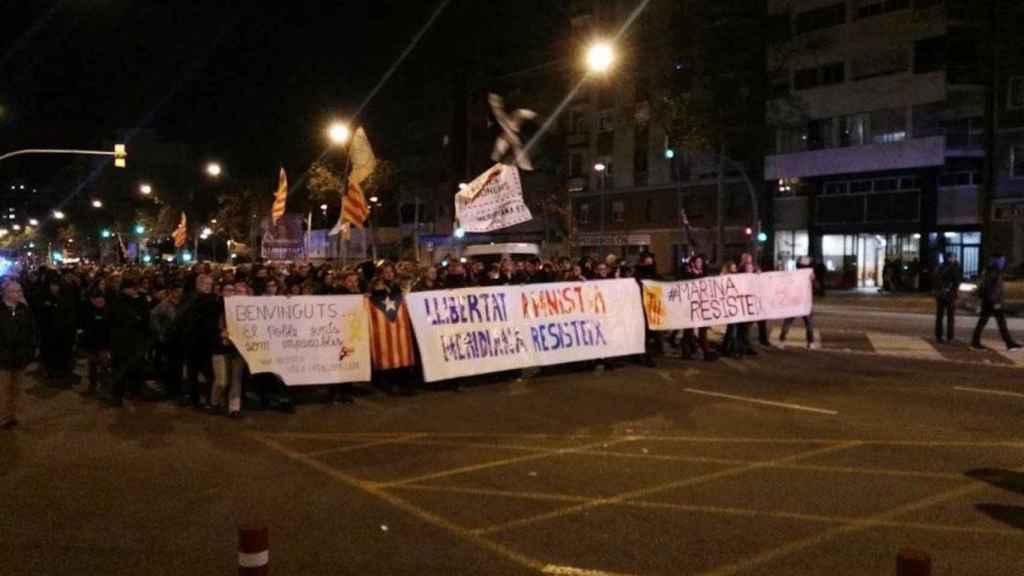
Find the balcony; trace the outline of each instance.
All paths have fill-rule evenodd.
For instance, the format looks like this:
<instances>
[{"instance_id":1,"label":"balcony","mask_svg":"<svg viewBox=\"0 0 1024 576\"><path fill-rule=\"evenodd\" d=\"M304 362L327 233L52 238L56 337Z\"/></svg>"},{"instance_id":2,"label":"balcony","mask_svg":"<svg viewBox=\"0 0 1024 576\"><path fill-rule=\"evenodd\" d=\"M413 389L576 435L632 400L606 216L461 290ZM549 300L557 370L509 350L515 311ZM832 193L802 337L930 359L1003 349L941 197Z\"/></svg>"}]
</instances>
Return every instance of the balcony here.
<instances>
[{"instance_id":1,"label":"balcony","mask_svg":"<svg viewBox=\"0 0 1024 576\"><path fill-rule=\"evenodd\" d=\"M782 178L804 178L838 174L881 171L944 165L945 159L945 138L941 136L913 139L894 143L876 144L847 148L836 148L770 156L766 158L766 179L771 180Z\"/></svg>"}]
</instances>

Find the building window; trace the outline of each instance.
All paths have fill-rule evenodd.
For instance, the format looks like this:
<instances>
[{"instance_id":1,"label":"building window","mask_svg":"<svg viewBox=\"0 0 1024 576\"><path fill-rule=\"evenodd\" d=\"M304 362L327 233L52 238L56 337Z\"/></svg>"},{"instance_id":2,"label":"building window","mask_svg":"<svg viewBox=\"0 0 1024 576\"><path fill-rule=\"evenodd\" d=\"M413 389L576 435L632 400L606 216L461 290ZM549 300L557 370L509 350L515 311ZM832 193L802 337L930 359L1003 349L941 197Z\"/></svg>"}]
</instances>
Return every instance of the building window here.
<instances>
[{"instance_id":1,"label":"building window","mask_svg":"<svg viewBox=\"0 0 1024 576\"><path fill-rule=\"evenodd\" d=\"M1020 145L1011 147L1010 166L1010 176L1015 179L1024 178L1024 145Z\"/></svg>"},{"instance_id":2,"label":"building window","mask_svg":"<svg viewBox=\"0 0 1024 576\"><path fill-rule=\"evenodd\" d=\"M981 149L984 145L984 118L980 116L977 117L957 119L945 124L946 142L947 147L951 149Z\"/></svg>"},{"instance_id":3,"label":"building window","mask_svg":"<svg viewBox=\"0 0 1024 576\"><path fill-rule=\"evenodd\" d=\"M846 20L846 7L844 2L800 13L796 17L796 30L797 34L803 34L844 24Z\"/></svg>"},{"instance_id":4,"label":"building window","mask_svg":"<svg viewBox=\"0 0 1024 576\"><path fill-rule=\"evenodd\" d=\"M590 222L590 207L589 203L581 203L579 207L577 219L577 223L581 225L588 225Z\"/></svg>"},{"instance_id":5,"label":"building window","mask_svg":"<svg viewBox=\"0 0 1024 576\"><path fill-rule=\"evenodd\" d=\"M907 119L905 110L901 109L886 109L872 112L870 116L870 123L872 138L872 142L877 144L890 143L902 141L907 138Z\"/></svg>"},{"instance_id":6,"label":"building window","mask_svg":"<svg viewBox=\"0 0 1024 576\"><path fill-rule=\"evenodd\" d=\"M625 219L625 205L623 201L613 201L611 204L611 209L612 223L623 223Z\"/></svg>"},{"instance_id":7,"label":"building window","mask_svg":"<svg viewBox=\"0 0 1024 576\"><path fill-rule=\"evenodd\" d=\"M1017 109L1024 108L1024 76L1016 76L1010 78L1008 82L1008 109Z\"/></svg>"},{"instance_id":8,"label":"building window","mask_svg":"<svg viewBox=\"0 0 1024 576\"><path fill-rule=\"evenodd\" d=\"M649 128L645 125L640 125L635 128L634 135L634 184L637 186L644 186L648 184L648 159L649 137Z\"/></svg>"},{"instance_id":9,"label":"building window","mask_svg":"<svg viewBox=\"0 0 1024 576\"><path fill-rule=\"evenodd\" d=\"M576 178L583 176L583 157L581 153L570 153L570 170L569 177Z\"/></svg>"},{"instance_id":10,"label":"building window","mask_svg":"<svg viewBox=\"0 0 1024 576\"><path fill-rule=\"evenodd\" d=\"M816 150L828 148L834 148L836 144L835 129L835 121L831 118L816 120L812 121L808 124L807 135L807 148L810 150Z\"/></svg>"},{"instance_id":11,"label":"building window","mask_svg":"<svg viewBox=\"0 0 1024 576\"><path fill-rule=\"evenodd\" d=\"M865 136L867 131L868 115L862 113L841 117L839 120L839 143L840 147L860 146L865 143Z\"/></svg>"},{"instance_id":12,"label":"building window","mask_svg":"<svg viewBox=\"0 0 1024 576\"><path fill-rule=\"evenodd\" d=\"M946 48L947 40L945 36L940 36L917 41L914 46L914 74L922 74L941 71L946 67Z\"/></svg>"},{"instance_id":13,"label":"building window","mask_svg":"<svg viewBox=\"0 0 1024 576\"><path fill-rule=\"evenodd\" d=\"M602 111L598 117L598 132L613 132L615 129L615 119L612 111Z\"/></svg>"},{"instance_id":14,"label":"building window","mask_svg":"<svg viewBox=\"0 0 1024 576\"><path fill-rule=\"evenodd\" d=\"M614 151L614 142L615 132L602 132L598 135L597 144L597 154L604 156L611 156Z\"/></svg>"},{"instance_id":15,"label":"building window","mask_svg":"<svg viewBox=\"0 0 1024 576\"><path fill-rule=\"evenodd\" d=\"M910 7L910 0L862 0L857 4L856 17L858 19L868 18L890 12L906 9Z\"/></svg>"},{"instance_id":16,"label":"building window","mask_svg":"<svg viewBox=\"0 0 1024 576\"><path fill-rule=\"evenodd\" d=\"M856 58L850 62L850 75L854 80L858 80L891 74L906 72L909 68L909 52L901 47L880 52L872 53Z\"/></svg>"},{"instance_id":17,"label":"building window","mask_svg":"<svg viewBox=\"0 0 1024 576\"><path fill-rule=\"evenodd\" d=\"M588 132L586 122L586 115L585 111L579 110L572 110L570 113L570 133L576 135L585 134Z\"/></svg>"},{"instance_id":18,"label":"building window","mask_svg":"<svg viewBox=\"0 0 1024 576\"><path fill-rule=\"evenodd\" d=\"M794 90L804 90L822 86L839 84L845 81L845 65L841 62L827 64L820 67L797 70L794 74L793 84Z\"/></svg>"}]
</instances>

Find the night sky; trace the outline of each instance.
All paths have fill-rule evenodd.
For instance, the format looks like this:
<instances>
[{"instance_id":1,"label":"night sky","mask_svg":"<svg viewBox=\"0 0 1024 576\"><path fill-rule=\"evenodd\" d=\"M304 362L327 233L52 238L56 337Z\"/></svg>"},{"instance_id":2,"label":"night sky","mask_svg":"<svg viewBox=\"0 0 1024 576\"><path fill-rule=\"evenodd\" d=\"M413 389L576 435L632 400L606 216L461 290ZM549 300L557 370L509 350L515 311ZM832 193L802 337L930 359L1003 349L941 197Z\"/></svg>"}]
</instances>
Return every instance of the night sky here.
<instances>
[{"instance_id":1,"label":"night sky","mask_svg":"<svg viewBox=\"0 0 1024 576\"><path fill-rule=\"evenodd\" d=\"M0 151L29 147L97 147L135 129L189 145L197 156L221 158L234 173L274 174L279 163L298 166L312 161L324 146L323 129L328 118L351 114L439 4L432 1L250 2L113 0L4 0L0 25ZM465 26L467 4L454 1L396 76L369 105L363 119L377 147L387 149L393 130L427 74L434 81L447 81L460 42L452 38ZM44 162L0 162L0 180L28 176L68 161ZM550 1L509 3L529 10L556 3ZM380 125L376 139L369 127Z\"/></svg>"}]
</instances>

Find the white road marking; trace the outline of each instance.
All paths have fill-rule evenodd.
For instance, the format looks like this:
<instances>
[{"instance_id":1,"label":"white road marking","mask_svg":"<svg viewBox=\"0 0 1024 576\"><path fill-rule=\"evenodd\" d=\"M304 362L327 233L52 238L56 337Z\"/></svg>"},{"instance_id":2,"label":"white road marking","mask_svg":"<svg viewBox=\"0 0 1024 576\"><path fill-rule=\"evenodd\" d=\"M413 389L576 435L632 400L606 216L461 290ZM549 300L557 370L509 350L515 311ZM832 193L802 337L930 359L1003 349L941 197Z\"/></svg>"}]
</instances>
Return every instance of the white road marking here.
<instances>
[{"instance_id":1,"label":"white road marking","mask_svg":"<svg viewBox=\"0 0 1024 576\"><path fill-rule=\"evenodd\" d=\"M545 574L560 576L626 576L622 574L598 570L592 570L584 569L568 566L559 566L549 564L543 568L542 573Z\"/></svg>"},{"instance_id":2,"label":"white road marking","mask_svg":"<svg viewBox=\"0 0 1024 576\"><path fill-rule=\"evenodd\" d=\"M734 400L770 406L790 409L828 415L838 415L836 411L822 409L793 404L777 402L747 397L731 395L688 388L685 391L695 394L721 398Z\"/></svg>"},{"instance_id":3,"label":"white road marking","mask_svg":"<svg viewBox=\"0 0 1024 576\"><path fill-rule=\"evenodd\" d=\"M986 389L967 387L956 387L953 389L960 391L971 392L994 395L1020 398L1024 398L1024 394L1020 393L1000 390Z\"/></svg>"},{"instance_id":4,"label":"white road marking","mask_svg":"<svg viewBox=\"0 0 1024 576\"><path fill-rule=\"evenodd\" d=\"M865 334L874 348L876 353L889 356L909 357L932 360L945 360L944 356L928 341L920 337L874 332L866 332Z\"/></svg>"}]
</instances>

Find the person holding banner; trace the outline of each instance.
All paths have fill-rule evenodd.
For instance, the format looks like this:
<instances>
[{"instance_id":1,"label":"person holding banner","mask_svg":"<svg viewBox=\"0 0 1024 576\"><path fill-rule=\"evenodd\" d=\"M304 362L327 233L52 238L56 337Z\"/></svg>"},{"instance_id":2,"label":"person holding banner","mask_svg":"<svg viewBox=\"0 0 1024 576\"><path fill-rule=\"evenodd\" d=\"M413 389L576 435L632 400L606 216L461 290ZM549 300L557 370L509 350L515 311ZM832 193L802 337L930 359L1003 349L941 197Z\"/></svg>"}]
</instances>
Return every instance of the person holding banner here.
<instances>
[{"instance_id":1,"label":"person holding banner","mask_svg":"<svg viewBox=\"0 0 1024 576\"><path fill-rule=\"evenodd\" d=\"M762 271L754 262L753 256L749 253L743 253L741 256L741 270L745 273L759 273ZM759 344L764 347L770 347L768 324L765 320L757 321Z\"/></svg>"},{"instance_id":2,"label":"person holding banner","mask_svg":"<svg viewBox=\"0 0 1024 576\"><path fill-rule=\"evenodd\" d=\"M223 304L220 309L219 320L219 338L213 350L212 363L215 378L211 390L208 410L213 414L222 410L225 396L227 397L227 413L230 418L241 418L242 391L242 380L244 369L244 362L228 335ZM235 285L226 283L221 286L221 300L226 300L236 295Z\"/></svg>"},{"instance_id":3,"label":"person holding banner","mask_svg":"<svg viewBox=\"0 0 1024 576\"><path fill-rule=\"evenodd\" d=\"M696 330L691 328L683 330L682 342L680 344L684 357L694 358L699 348L703 360L710 362L718 359L717 352L708 344L708 327L703 327ZM683 276L684 280L698 280L707 276L707 272L705 268L706 257L701 253L690 258Z\"/></svg>"},{"instance_id":4,"label":"person holding banner","mask_svg":"<svg viewBox=\"0 0 1024 576\"><path fill-rule=\"evenodd\" d=\"M813 317L813 312L803 318L806 330L806 340L808 349L814 348L815 344ZM798 261L797 266L798 269L808 269L812 270L810 277L811 286L813 291L815 283L815 276L810 258L806 256L801 256ZM779 339L780 342L785 342L789 331L794 322L795 318L788 318L784 320Z\"/></svg>"},{"instance_id":5,"label":"person holding banner","mask_svg":"<svg viewBox=\"0 0 1024 576\"><path fill-rule=\"evenodd\" d=\"M382 273L372 281L368 300L371 323L371 361L374 381L387 392L392 392L397 383L405 395L413 395L411 369L415 364L413 334L404 295L396 283L389 284Z\"/></svg>"}]
</instances>

